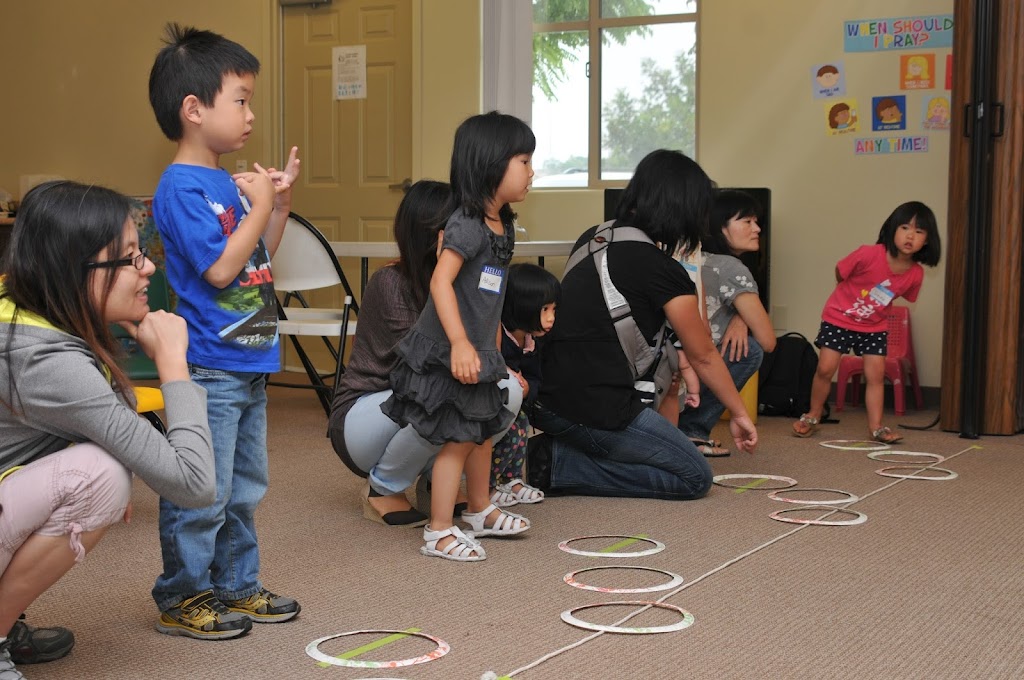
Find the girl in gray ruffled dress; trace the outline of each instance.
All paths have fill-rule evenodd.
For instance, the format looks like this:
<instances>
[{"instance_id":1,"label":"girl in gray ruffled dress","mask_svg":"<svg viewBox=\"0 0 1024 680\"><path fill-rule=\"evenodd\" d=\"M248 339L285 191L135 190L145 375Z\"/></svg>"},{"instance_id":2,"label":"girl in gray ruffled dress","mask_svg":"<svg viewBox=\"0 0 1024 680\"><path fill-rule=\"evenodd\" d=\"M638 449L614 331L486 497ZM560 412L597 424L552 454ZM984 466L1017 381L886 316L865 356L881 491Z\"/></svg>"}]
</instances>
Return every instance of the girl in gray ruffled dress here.
<instances>
[{"instance_id":1,"label":"girl in gray ruffled dress","mask_svg":"<svg viewBox=\"0 0 1024 680\"><path fill-rule=\"evenodd\" d=\"M501 354L499 328L509 266L514 246L513 212L508 204L525 200L533 173L531 165L536 138L526 124L513 116L492 112L471 117L461 124L455 135L450 180L457 207L443 231L443 247L430 283L430 297L416 324L396 347L400 362L391 375L392 396L380 406L383 412L402 427L410 423L425 440L443 445L433 465L430 522L424 529L423 554L459 561L479 561L487 556L476 537L515 535L529 528L527 519L493 506L489 497L491 437L507 430L517 413L506 405L508 390L498 384L510 376ZM463 472L466 476L468 510L460 516L472 528L465 534L454 523L454 507Z\"/></svg>"}]
</instances>

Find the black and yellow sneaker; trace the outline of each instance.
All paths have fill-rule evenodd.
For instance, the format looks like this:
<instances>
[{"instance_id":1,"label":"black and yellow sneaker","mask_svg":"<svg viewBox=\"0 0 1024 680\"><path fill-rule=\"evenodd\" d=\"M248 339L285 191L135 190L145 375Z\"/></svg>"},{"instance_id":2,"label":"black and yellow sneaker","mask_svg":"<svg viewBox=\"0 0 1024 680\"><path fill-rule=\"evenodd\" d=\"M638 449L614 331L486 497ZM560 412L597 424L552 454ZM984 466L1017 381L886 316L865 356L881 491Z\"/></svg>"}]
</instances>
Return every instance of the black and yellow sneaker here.
<instances>
[{"instance_id":1,"label":"black and yellow sneaker","mask_svg":"<svg viewBox=\"0 0 1024 680\"><path fill-rule=\"evenodd\" d=\"M216 640L233 638L244 635L250 631L253 623L247 616L231 611L213 595L212 591L207 590L185 600L163 612L156 626L157 631L170 635L185 636L205 640Z\"/></svg>"},{"instance_id":2,"label":"black and yellow sneaker","mask_svg":"<svg viewBox=\"0 0 1024 680\"><path fill-rule=\"evenodd\" d=\"M293 599L272 593L265 589L247 598L236 600L224 600L223 603L228 610L235 613L243 614L256 623L278 623L287 621L295 617L301 610L299 603Z\"/></svg>"}]
</instances>

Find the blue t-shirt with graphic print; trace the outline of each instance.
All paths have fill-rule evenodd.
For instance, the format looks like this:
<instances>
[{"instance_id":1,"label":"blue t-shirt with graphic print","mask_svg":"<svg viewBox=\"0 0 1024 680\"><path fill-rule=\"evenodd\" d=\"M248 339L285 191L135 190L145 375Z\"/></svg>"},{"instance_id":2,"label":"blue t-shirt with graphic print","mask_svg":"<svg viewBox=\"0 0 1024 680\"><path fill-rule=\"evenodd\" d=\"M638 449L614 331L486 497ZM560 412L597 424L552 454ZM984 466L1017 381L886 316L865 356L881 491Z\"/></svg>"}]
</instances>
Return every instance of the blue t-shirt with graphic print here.
<instances>
[{"instance_id":1,"label":"blue t-shirt with graphic print","mask_svg":"<svg viewBox=\"0 0 1024 680\"><path fill-rule=\"evenodd\" d=\"M246 217L247 211L232 178L225 170L173 163L163 172L153 200L154 218L165 248L167 277L178 298L177 313L186 320L189 333L188 362L208 368L240 372L275 372L280 369L276 306L269 254L262 239L234 281L222 290L208 283L202 276L222 255L229 236Z\"/></svg>"}]
</instances>

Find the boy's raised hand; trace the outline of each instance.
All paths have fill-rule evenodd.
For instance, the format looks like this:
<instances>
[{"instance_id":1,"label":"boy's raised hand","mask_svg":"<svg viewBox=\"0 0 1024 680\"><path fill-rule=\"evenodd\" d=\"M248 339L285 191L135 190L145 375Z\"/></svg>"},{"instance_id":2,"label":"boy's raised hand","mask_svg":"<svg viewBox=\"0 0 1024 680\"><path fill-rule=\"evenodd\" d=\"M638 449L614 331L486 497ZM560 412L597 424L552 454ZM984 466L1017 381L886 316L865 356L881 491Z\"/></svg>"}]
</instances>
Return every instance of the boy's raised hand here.
<instances>
[{"instance_id":1,"label":"boy's raised hand","mask_svg":"<svg viewBox=\"0 0 1024 680\"><path fill-rule=\"evenodd\" d=\"M293 146L290 151L288 160L283 170L277 170L273 168L266 169L273 181L276 193L280 194L284 192L289 191L292 186L299 175L301 162L298 157L298 146Z\"/></svg>"}]
</instances>

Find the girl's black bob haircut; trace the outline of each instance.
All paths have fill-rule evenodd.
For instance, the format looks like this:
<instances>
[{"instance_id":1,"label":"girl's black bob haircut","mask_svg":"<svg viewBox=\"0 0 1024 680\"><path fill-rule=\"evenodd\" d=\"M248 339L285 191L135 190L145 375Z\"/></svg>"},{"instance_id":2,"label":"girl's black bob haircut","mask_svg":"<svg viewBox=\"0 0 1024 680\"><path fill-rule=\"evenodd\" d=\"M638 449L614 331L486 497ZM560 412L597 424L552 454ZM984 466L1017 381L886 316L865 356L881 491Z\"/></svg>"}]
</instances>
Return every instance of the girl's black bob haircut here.
<instances>
[{"instance_id":1,"label":"girl's black bob haircut","mask_svg":"<svg viewBox=\"0 0 1024 680\"><path fill-rule=\"evenodd\" d=\"M560 301L561 287L557 277L540 266L529 263L516 263L509 266L507 288L502 313L502 323L509 331L520 330L531 332L542 331L540 315L542 307L549 304L556 304Z\"/></svg>"},{"instance_id":2,"label":"girl's black bob haircut","mask_svg":"<svg viewBox=\"0 0 1024 680\"><path fill-rule=\"evenodd\" d=\"M887 252L895 258L899 253L894 239L897 230L901 225L908 224L914 219L917 228L926 230L926 243L921 249L913 255L913 260L923 265L936 266L941 258L941 239L933 211L924 203L917 201L910 201L898 206L883 224L879 232L877 243L885 245Z\"/></svg>"},{"instance_id":3,"label":"girl's black bob haircut","mask_svg":"<svg viewBox=\"0 0 1024 680\"><path fill-rule=\"evenodd\" d=\"M514 116L493 111L473 116L465 120L456 131L451 161L450 182L457 206L463 209L468 216L480 219L484 218L485 205L494 197L505 175L510 159L521 154L532 154L536 146L536 140L533 132L526 123ZM499 207L499 216L503 222L510 222L514 217L514 211L506 204Z\"/></svg>"},{"instance_id":4,"label":"girl's black bob haircut","mask_svg":"<svg viewBox=\"0 0 1024 680\"><path fill-rule=\"evenodd\" d=\"M702 248L704 252L715 254L733 255L724 231L731 219L741 219L749 217L760 217L761 207L754 197L743 191L732 189L717 189L714 194L714 198L711 213L709 236L702 243Z\"/></svg>"}]
</instances>

